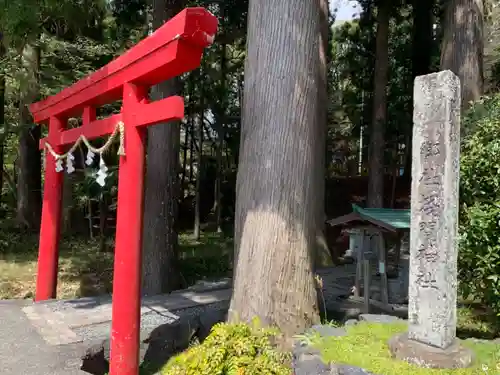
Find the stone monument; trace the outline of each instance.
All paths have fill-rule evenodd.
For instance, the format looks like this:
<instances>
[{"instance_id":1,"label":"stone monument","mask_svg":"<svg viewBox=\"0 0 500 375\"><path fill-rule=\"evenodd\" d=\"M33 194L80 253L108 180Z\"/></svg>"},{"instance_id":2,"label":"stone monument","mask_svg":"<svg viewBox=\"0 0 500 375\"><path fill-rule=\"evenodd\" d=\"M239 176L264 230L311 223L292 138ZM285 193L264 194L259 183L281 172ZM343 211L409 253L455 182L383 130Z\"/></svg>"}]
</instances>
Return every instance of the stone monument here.
<instances>
[{"instance_id":1,"label":"stone monument","mask_svg":"<svg viewBox=\"0 0 500 375\"><path fill-rule=\"evenodd\" d=\"M456 368L469 366L472 360L472 353L459 345L456 335L458 224L459 158L460 150L460 79L453 73L448 70L415 78L414 90L413 139L411 202L411 212L408 332L392 338L389 343L392 354L396 357L424 367L441 368Z\"/></svg>"}]
</instances>

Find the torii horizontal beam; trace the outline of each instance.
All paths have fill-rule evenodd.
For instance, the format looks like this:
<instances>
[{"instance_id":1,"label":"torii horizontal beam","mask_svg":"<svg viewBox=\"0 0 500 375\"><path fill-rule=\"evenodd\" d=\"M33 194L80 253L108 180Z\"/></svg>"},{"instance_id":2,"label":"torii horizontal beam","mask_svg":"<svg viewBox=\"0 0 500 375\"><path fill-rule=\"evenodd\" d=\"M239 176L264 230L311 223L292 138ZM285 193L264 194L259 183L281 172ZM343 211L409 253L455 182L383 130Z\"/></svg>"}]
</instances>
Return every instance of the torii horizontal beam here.
<instances>
[{"instance_id":1,"label":"torii horizontal beam","mask_svg":"<svg viewBox=\"0 0 500 375\"><path fill-rule=\"evenodd\" d=\"M82 127L74 128L51 134L47 137L40 140L40 149L44 148L47 141L53 147L69 145L75 143L83 133L88 140L90 140L104 136L113 132L117 123L124 120L122 114L119 113L100 120L84 119ZM134 119L132 125L138 127L151 125L157 123L182 119L184 116L184 99L179 96L174 96L150 103L145 102L138 105L133 115Z\"/></svg>"}]
</instances>

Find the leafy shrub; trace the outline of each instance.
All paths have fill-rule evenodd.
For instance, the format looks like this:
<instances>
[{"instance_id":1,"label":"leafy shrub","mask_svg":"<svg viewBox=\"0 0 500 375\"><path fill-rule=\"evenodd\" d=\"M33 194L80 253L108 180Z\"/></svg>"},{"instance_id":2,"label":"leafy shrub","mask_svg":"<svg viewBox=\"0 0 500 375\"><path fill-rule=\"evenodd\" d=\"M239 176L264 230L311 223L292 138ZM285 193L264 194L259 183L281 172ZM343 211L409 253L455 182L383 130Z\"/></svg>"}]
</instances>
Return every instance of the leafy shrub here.
<instances>
[{"instance_id":1,"label":"leafy shrub","mask_svg":"<svg viewBox=\"0 0 500 375\"><path fill-rule=\"evenodd\" d=\"M292 375L290 364L291 358L290 354L279 351L273 344L273 339L279 334L275 329L261 328L257 321L251 325L241 323L235 324L220 323L214 326L211 333L203 343L193 346L186 351L171 359L162 370L162 375L284 375Z\"/></svg>"},{"instance_id":2,"label":"leafy shrub","mask_svg":"<svg viewBox=\"0 0 500 375\"><path fill-rule=\"evenodd\" d=\"M464 298L477 299L491 307L496 313L500 315L500 135L500 94L493 97L487 97L476 103L466 115L464 121L464 133L468 132L463 139L461 155L460 196L460 237L459 270L460 290Z\"/></svg>"}]
</instances>

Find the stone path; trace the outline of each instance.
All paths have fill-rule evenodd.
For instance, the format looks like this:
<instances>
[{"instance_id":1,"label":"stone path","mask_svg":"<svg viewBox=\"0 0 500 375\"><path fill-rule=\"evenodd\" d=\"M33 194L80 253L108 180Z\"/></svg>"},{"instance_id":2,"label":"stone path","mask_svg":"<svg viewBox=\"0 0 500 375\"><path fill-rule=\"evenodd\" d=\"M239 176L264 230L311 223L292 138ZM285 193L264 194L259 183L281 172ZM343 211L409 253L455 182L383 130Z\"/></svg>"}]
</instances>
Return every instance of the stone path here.
<instances>
[{"instance_id":1,"label":"stone path","mask_svg":"<svg viewBox=\"0 0 500 375\"><path fill-rule=\"evenodd\" d=\"M0 366L2 375L80 375L85 374L79 370L80 360L75 354L80 348L70 345L62 348L48 345L38 333L36 329L30 323L29 319L23 314L22 309L26 303L23 301L0 301L0 319L2 323L0 331Z\"/></svg>"},{"instance_id":2,"label":"stone path","mask_svg":"<svg viewBox=\"0 0 500 375\"><path fill-rule=\"evenodd\" d=\"M111 318L111 298L86 298L77 300L51 301L44 303L34 303L25 300L0 301L0 365L2 375L82 375L87 373L80 370L82 356L92 343L101 342L109 337ZM174 322L180 317L178 311L190 311L219 304L228 304L231 292L229 288L220 290L202 291L191 290L143 299L142 307L141 338L145 339L158 326Z\"/></svg>"},{"instance_id":3,"label":"stone path","mask_svg":"<svg viewBox=\"0 0 500 375\"><path fill-rule=\"evenodd\" d=\"M85 341L99 339L109 334L111 323L111 315L112 309L111 298L107 297L99 298L85 298L73 300L53 301L41 304L33 304L26 306L22 309L28 319L37 330L41 337L50 345L63 345L79 343ZM159 296L143 298L141 310L142 317L141 330L146 335L153 329L162 324L170 323L178 318L172 311L188 309L199 306L211 304L223 301L229 301L232 292L228 289L223 289L206 292L185 291Z\"/></svg>"}]
</instances>

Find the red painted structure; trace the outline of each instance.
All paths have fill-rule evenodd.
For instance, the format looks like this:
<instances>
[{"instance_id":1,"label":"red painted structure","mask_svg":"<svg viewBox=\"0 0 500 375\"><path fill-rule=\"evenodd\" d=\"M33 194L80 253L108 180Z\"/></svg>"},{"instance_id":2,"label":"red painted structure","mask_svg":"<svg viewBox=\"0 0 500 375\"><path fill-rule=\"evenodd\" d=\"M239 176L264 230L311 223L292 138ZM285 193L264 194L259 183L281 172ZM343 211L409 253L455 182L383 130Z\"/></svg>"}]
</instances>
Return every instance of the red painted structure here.
<instances>
[{"instance_id":1,"label":"red painted structure","mask_svg":"<svg viewBox=\"0 0 500 375\"><path fill-rule=\"evenodd\" d=\"M125 155L120 157L119 168L118 203L114 268L110 375L137 375L139 363L140 301L143 198L143 183L145 152L145 128L156 123L184 118L184 98L174 96L154 102L148 101L148 91L151 86L197 68L200 64L204 49L212 43L218 24L217 18L203 8L187 8L124 54L99 70L57 94L30 106L35 122L49 125L48 137L40 141L40 149L48 142L58 154L64 152L65 146L72 145L82 133L89 139L100 137L111 133L119 121L123 121L125 129ZM55 159L47 153L39 252L36 297L37 302L56 297L58 262L58 246L60 231L63 172L55 172ZM123 98L121 113L101 120L96 120L96 107L109 103ZM69 117L82 115L82 127L65 130L65 125Z\"/></svg>"}]
</instances>

